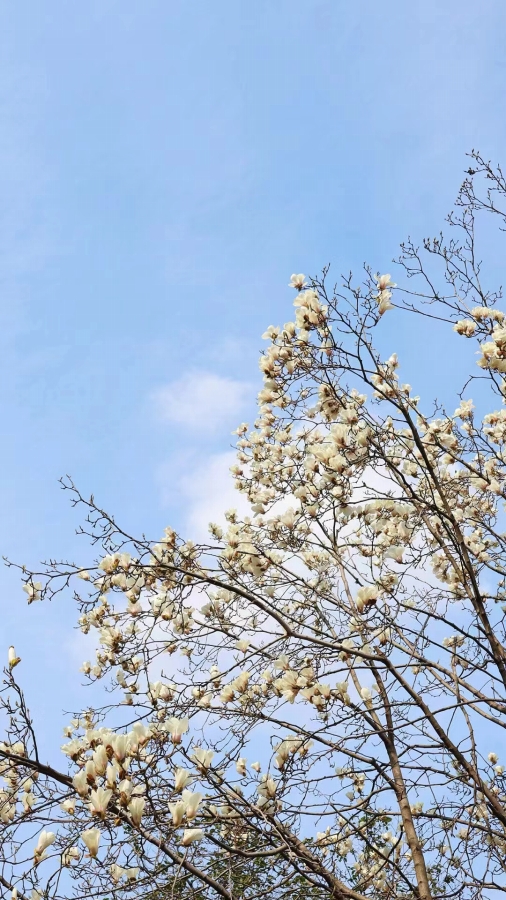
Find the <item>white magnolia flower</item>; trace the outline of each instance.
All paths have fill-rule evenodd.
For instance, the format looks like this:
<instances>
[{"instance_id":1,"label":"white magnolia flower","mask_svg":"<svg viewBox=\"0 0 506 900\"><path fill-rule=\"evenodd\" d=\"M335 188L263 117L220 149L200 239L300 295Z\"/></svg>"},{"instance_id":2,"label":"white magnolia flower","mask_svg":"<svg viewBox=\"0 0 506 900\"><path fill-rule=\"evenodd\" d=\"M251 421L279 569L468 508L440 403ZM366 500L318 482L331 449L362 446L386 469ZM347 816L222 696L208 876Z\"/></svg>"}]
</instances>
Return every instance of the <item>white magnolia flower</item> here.
<instances>
[{"instance_id":1,"label":"white magnolia flower","mask_svg":"<svg viewBox=\"0 0 506 900\"><path fill-rule=\"evenodd\" d=\"M74 787L78 793L82 797L87 797L89 790L86 771L81 770L73 777L72 782Z\"/></svg>"},{"instance_id":2,"label":"white magnolia flower","mask_svg":"<svg viewBox=\"0 0 506 900\"><path fill-rule=\"evenodd\" d=\"M111 743L115 759L119 762L124 760L127 755L128 751L128 734L116 734L111 738Z\"/></svg>"},{"instance_id":3,"label":"white magnolia flower","mask_svg":"<svg viewBox=\"0 0 506 900\"><path fill-rule=\"evenodd\" d=\"M69 798L65 800L60 804L62 810L67 813L73 815L75 811L76 802L75 798Z\"/></svg>"},{"instance_id":4,"label":"white magnolia flower","mask_svg":"<svg viewBox=\"0 0 506 900\"><path fill-rule=\"evenodd\" d=\"M244 758L240 757L236 762L235 766L238 773L239 774L243 776L246 775L246 768L247 762L246 758Z\"/></svg>"},{"instance_id":5,"label":"white magnolia flower","mask_svg":"<svg viewBox=\"0 0 506 900\"><path fill-rule=\"evenodd\" d=\"M380 590L376 585L367 586L361 587L357 593L356 600L356 605L359 612L362 612L363 608L369 606L374 606L379 598Z\"/></svg>"},{"instance_id":6,"label":"white magnolia flower","mask_svg":"<svg viewBox=\"0 0 506 900\"><path fill-rule=\"evenodd\" d=\"M474 406L472 399L467 400L461 400L459 407L454 411L454 417L458 417L462 419L466 419L471 417Z\"/></svg>"},{"instance_id":7,"label":"white magnolia flower","mask_svg":"<svg viewBox=\"0 0 506 900\"><path fill-rule=\"evenodd\" d=\"M188 731L189 727L189 722L188 718L178 719L175 717L170 717L167 722L167 729L171 737L173 743L177 744L181 743L182 735Z\"/></svg>"},{"instance_id":8,"label":"white magnolia flower","mask_svg":"<svg viewBox=\"0 0 506 900\"><path fill-rule=\"evenodd\" d=\"M130 814L132 820L135 825L139 826L143 815L146 801L144 797L134 797L130 802L128 806L128 810Z\"/></svg>"},{"instance_id":9,"label":"white magnolia flower","mask_svg":"<svg viewBox=\"0 0 506 900\"><path fill-rule=\"evenodd\" d=\"M35 803L35 796L30 792L21 794L20 799L22 803L24 812L27 813L32 809Z\"/></svg>"},{"instance_id":10,"label":"white magnolia flower","mask_svg":"<svg viewBox=\"0 0 506 900\"><path fill-rule=\"evenodd\" d=\"M115 761L107 765L106 772L106 781L107 787L114 789L119 772L118 771L117 763Z\"/></svg>"},{"instance_id":11,"label":"white magnolia flower","mask_svg":"<svg viewBox=\"0 0 506 900\"><path fill-rule=\"evenodd\" d=\"M149 740L151 736L152 732L151 728L145 725L141 722L136 722L133 726L132 731L136 739L139 746L143 747ZM131 741L131 735L130 737L130 743Z\"/></svg>"},{"instance_id":12,"label":"white magnolia flower","mask_svg":"<svg viewBox=\"0 0 506 900\"><path fill-rule=\"evenodd\" d=\"M170 803L168 804L174 826L180 825L184 817L186 810L186 803L182 800L180 800L175 803Z\"/></svg>"},{"instance_id":13,"label":"white magnolia flower","mask_svg":"<svg viewBox=\"0 0 506 900\"><path fill-rule=\"evenodd\" d=\"M61 857L62 866L67 867L71 865L72 861L76 861L80 859L81 854L77 847L72 847L66 850L65 850Z\"/></svg>"},{"instance_id":14,"label":"white magnolia flower","mask_svg":"<svg viewBox=\"0 0 506 900\"><path fill-rule=\"evenodd\" d=\"M93 762L95 770L98 775L104 775L106 771L108 763L108 758L106 749L103 745L99 745L95 750L93 754Z\"/></svg>"},{"instance_id":15,"label":"white magnolia flower","mask_svg":"<svg viewBox=\"0 0 506 900\"><path fill-rule=\"evenodd\" d=\"M195 818L198 808L203 796L201 793L197 792L193 793L185 789L182 794L182 801L185 805L186 818L189 820Z\"/></svg>"},{"instance_id":16,"label":"white magnolia flower","mask_svg":"<svg viewBox=\"0 0 506 900\"><path fill-rule=\"evenodd\" d=\"M400 546L392 546L387 549L384 555L384 559L392 559L398 563L403 563L403 557L404 547Z\"/></svg>"},{"instance_id":17,"label":"white magnolia flower","mask_svg":"<svg viewBox=\"0 0 506 900\"><path fill-rule=\"evenodd\" d=\"M94 859L97 855L101 836L100 830L96 828L86 830L81 833L81 837L89 852L89 856Z\"/></svg>"},{"instance_id":18,"label":"white magnolia flower","mask_svg":"<svg viewBox=\"0 0 506 900\"><path fill-rule=\"evenodd\" d=\"M21 658L17 656L15 650L14 646L10 646L8 653L8 661L9 669L13 669L17 665L18 665L21 660Z\"/></svg>"},{"instance_id":19,"label":"white magnolia flower","mask_svg":"<svg viewBox=\"0 0 506 900\"><path fill-rule=\"evenodd\" d=\"M290 278L289 286L294 288L300 291L307 286L305 279L305 275L300 273L301 274L292 274Z\"/></svg>"},{"instance_id":20,"label":"white magnolia flower","mask_svg":"<svg viewBox=\"0 0 506 900\"><path fill-rule=\"evenodd\" d=\"M465 320L460 320L453 326L453 330L457 333L468 338L473 336L476 330L477 326L476 322L472 320L468 319L463 319Z\"/></svg>"},{"instance_id":21,"label":"white magnolia flower","mask_svg":"<svg viewBox=\"0 0 506 900\"><path fill-rule=\"evenodd\" d=\"M204 769L209 768L214 755L214 751L208 750L198 747L196 747L193 752L192 757L196 762L199 768Z\"/></svg>"},{"instance_id":22,"label":"white magnolia flower","mask_svg":"<svg viewBox=\"0 0 506 900\"><path fill-rule=\"evenodd\" d=\"M97 789L91 791L90 798L90 809L93 815L98 815L102 818L104 818L107 807L112 796L112 790L100 787Z\"/></svg>"},{"instance_id":23,"label":"white magnolia flower","mask_svg":"<svg viewBox=\"0 0 506 900\"><path fill-rule=\"evenodd\" d=\"M185 769L181 768L177 768L174 773L175 787L175 792L181 792L186 786L192 777L191 772Z\"/></svg>"},{"instance_id":24,"label":"white magnolia flower","mask_svg":"<svg viewBox=\"0 0 506 900\"><path fill-rule=\"evenodd\" d=\"M41 592L42 586L41 582L29 582L23 585L23 590L28 596L28 604L40 599Z\"/></svg>"},{"instance_id":25,"label":"white magnolia flower","mask_svg":"<svg viewBox=\"0 0 506 900\"><path fill-rule=\"evenodd\" d=\"M203 830L199 828L193 829L184 829L183 836L181 842L184 847L189 846L191 843L202 840L204 836Z\"/></svg>"},{"instance_id":26,"label":"white magnolia flower","mask_svg":"<svg viewBox=\"0 0 506 900\"><path fill-rule=\"evenodd\" d=\"M113 881L117 885L125 875L127 871L121 866L113 863L110 867L110 873Z\"/></svg>"},{"instance_id":27,"label":"white magnolia flower","mask_svg":"<svg viewBox=\"0 0 506 900\"><path fill-rule=\"evenodd\" d=\"M36 847L35 848L34 855L36 864L45 858L45 850L56 840L56 834L52 832L43 830L39 835Z\"/></svg>"},{"instance_id":28,"label":"white magnolia flower","mask_svg":"<svg viewBox=\"0 0 506 900\"><path fill-rule=\"evenodd\" d=\"M24 744L22 741L18 741L13 743L10 749L13 755L18 756L24 756L26 752Z\"/></svg>"},{"instance_id":29,"label":"white magnolia flower","mask_svg":"<svg viewBox=\"0 0 506 900\"><path fill-rule=\"evenodd\" d=\"M119 558L119 554L115 553L115 554L106 555L101 561L98 567L108 574L111 574L118 566L120 560Z\"/></svg>"},{"instance_id":30,"label":"white magnolia flower","mask_svg":"<svg viewBox=\"0 0 506 900\"><path fill-rule=\"evenodd\" d=\"M378 291L381 292L389 288L395 288L397 285L391 281L391 275L387 273L388 274L379 275L377 274L373 276L376 282Z\"/></svg>"},{"instance_id":31,"label":"white magnolia flower","mask_svg":"<svg viewBox=\"0 0 506 900\"><path fill-rule=\"evenodd\" d=\"M119 783L118 788L122 802L127 803L129 802L133 793L133 789L134 787L132 781L128 779L124 779Z\"/></svg>"},{"instance_id":32,"label":"white magnolia flower","mask_svg":"<svg viewBox=\"0 0 506 900\"><path fill-rule=\"evenodd\" d=\"M160 700L165 701L172 699L173 694L169 686L159 681L150 683L149 687L151 696L154 701Z\"/></svg>"},{"instance_id":33,"label":"white magnolia flower","mask_svg":"<svg viewBox=\"0 0 506 900\"><path fill-rule=\"evenodd\" d=\"M392 303L390 301L391 296L392 296L391 292L387 290L383 290L377 295L378 307L379 315L381 316L388 310L394 308Z\"/></svg>"},{"instance_id":34,"label":"white magnolia flower","mask_svg":"<svg viewBox=\"0 0 506 900\"><path fill-rule=\"evenodd\" d=\"M257 791L260 796L269 799L273 799L276 794L277 784L271 776L263 775L262 780L258 786Z\"/></svg>"}]
</instances>

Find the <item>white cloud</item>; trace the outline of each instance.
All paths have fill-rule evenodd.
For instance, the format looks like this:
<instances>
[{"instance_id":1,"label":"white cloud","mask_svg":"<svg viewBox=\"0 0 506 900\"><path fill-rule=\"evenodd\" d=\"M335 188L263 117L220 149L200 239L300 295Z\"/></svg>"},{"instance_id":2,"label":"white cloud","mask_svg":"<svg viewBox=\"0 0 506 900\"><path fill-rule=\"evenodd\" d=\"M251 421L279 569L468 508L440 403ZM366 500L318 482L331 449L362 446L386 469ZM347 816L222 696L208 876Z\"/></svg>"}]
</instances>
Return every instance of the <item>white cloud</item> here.
<instances>
[{"instance_id":1,"label":"white cloud","mask_svg":"<svg viewBox=\"0 0 506 900\"><path fill-rule=\"evenodd\" d=\"M180 425L190 430L197 429L211 432L225 424L239 424L238 419L248 402L254 399L253 387L245 382L204 371L192 371L185 374L179 379L157 389L152 396L156 412L160 420Z\"/></svg>"},{"instance_id":2,"label":"white cloud","mask_svg":"<svg viewBox=\"0 0 506 900\"><path fill-rule=\"evenodd\" d=\"M162 492L162 499L166 502L176 502L176 506L181 511L185 537L195 540L204 540L209 537L208 526L211 521L225 525L224 512L230 508L235 508L242 516L250 513L249 505L243 495L235 489L230 467L236 462L236 454L233 450L211 455L205 460L191 455L185 459L173 459L159 469L158 478Z\"/></svg>"},{"instance_id":3,"label":"white cloud","mask_svg":"<svg viewBox=\"0 0 506 900\"><path fill-rule=\"evenodd\" d=\"M233 479L229 469L236 461L235 451L212 455L207 461L183 478L182 483L182 488L188 503L187 520L188 526L193 534L200 538L207 534L208 525L210 521L224 523L224 512L230 508L235 508L243 514L250 512L249 506L243 495L235 489Z\"/></svg>"}]
</instances>

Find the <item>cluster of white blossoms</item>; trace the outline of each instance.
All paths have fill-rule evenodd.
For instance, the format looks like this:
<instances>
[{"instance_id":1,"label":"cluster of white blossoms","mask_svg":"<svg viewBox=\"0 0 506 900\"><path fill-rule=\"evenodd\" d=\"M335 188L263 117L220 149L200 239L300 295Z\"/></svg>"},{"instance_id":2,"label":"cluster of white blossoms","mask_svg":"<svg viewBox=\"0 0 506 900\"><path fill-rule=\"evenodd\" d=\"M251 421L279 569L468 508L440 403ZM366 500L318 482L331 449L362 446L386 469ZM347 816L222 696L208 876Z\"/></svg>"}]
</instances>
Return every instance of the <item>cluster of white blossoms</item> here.
<instances>
[{"instance_id":1,"label":"cluster of white blossoms","mask_svg":"<svg viewBox=\"0 0 506 900\"><path fill-rule=\"evenodd\" d=\"M376 275L374 276L377 286L378 293L376 298L378 303L378 312L381 317L387 310L395 308L391 302L392 293L391 288L395 288L397 285L392 282L390 274L385 274L383 275Z\"/></svg>"},{"instance_id":2,"label":"cluster of white blossoms","mask_svg":"<svg viewBox=\"0 0 506 900\"><path fill-rule=\"evenodd\" d=\"M79 769L72 779L72 785L77 795L64 800L61 804L62 811L71 816L80 816L79 801L87 807L91 816L100 821L112 814L140 828L146 808L146 784L136 780L132 770L134 761L148 766L154 757L150 747L169 740L172 746L178 747L189 728L188 718L170 717L163 721L147 725L137 721L128 733L117 733L105 728L87 728L81 734L62 746L62 750ZM196 773L179 767L174 772L173 794L183 793L181 799L167 804L175 828L196 818L203 795L186 789L187 783L196 777ZM91 857L97 857L101 833L99 827L83 830L81 837ZM213 752L194 747L193 760L201 773L211 763ZM124 877L130 881L135 878L139 868L114 865L114 881L119 881ZM184 847L200 839L203 833L198 829L186 829L180 839ZM69 736L90 723L73 720L66 730ZM46 837L41 838L38 846L43 850L56 838L53 833L50 840Z\"/></svg>"},{"instance_id":3,"label":"cluster of white blossoms","mask_svg":"<svg viewBox=\"0 0 506 900\"><path fill-rule=\"evenodd\" d=\"M491 385L497 410L463 391L447 413L441 403L425 414L409 383L401 382L402 361L395 352L374 349L373 329L382 329L382 346L389 346L388 322L401 304L408 313L418 294L406 298L389 275L368 272L367 284L328 291L325 283L294 273L289 282L296 292L293 321L266 329L256 420L238 425L233 481L249 508L245 515L232 508L209 526L209 541L195 544L168 527L158 541L130 538L91 501L84 501L90 535L102 554L92 566L50 565L43 582L25 575L28 602L54 594L75 575L78 579L79 628L95 639L96 653L81 668L103 707L76 715L65 729L67 771L40 765L26 708L12 702L9 740L0 745L0 822L11 830L38 823L30 844L32 884L49 883L60 863L80 887L79 897L131 889L180 893L202 889L235 900L232 874L253 862L264 865L262 892L286 892L292 881L344 900L445 896L450 877L463 879L464 841L472 887L463 886L457 900L474 898L482 873L498 884L506 851L506 780L497 754L489 750L491 729L504 718L505 661L506 541L502 520L506 490L506 416L499 374L506 371L506 331L501 313L473 287L449 297L431 297L443 326L478 342L480 374ZM16 690L20 659L12 646L6 670L11 692ZM26 888L24 870L13 861L8 878Z\"/></svg>"},{"instance_id":4,"label":"cluster of white blossoms","mask_svg":"<svg viewBox=\"0 0 506 900\"><path fill-rule=\"evenodd\" d=\"M304 737L288 736L275 747L274 765L282 771L290 757L297 753L301 757L305 757L314 745L314 742Z\"/></svg>"},{"instance_id":5,"label":"cluster of white blossoms","mask_svg":"<svg viewBox=\"0 0 506 900\"><path fill-rule=\"evenodd\" d=\"M25 744L21 741L15 741L11 743L0 742L0 776L3 782L3 786L0 790L0 822L6 824L13 821L16 817L17 805L20 804L25 812L29 813L34 804L34 797L32 790L34 783L38 778L38 772L32 773L31 777L23 777L16 761L23 758L26 754Z\"/></svg>"}]
</instances>

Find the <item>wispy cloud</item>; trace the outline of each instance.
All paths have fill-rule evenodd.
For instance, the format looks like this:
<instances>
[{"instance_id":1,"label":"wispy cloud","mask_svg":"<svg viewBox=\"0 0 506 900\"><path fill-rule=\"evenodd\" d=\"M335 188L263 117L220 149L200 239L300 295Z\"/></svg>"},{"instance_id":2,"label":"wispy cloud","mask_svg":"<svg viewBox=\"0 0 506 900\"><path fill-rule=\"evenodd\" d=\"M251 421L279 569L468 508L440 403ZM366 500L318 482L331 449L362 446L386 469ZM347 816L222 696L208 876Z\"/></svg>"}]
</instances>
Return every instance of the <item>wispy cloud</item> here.
<instances>
[{"instance_id":1,"label":"wispy cloud","mask_svg":"<svg viewBox=\"0 0 506 900\"><path fill-rule=\"evenodd\" d=\"M159 468L157 478L164 502L176 500L178 509L184 510L183 525L187 537L197 541L209 537L208 526L210 522L225 524L224 513L228 508L236 508L242 516L251 512L244 496L236 490L230 468L236 461L236 453L232 451L213 454L204 459L192 454L185 459L172 459Z\"/></svg>"},{"instance_id":2,"label":"wispy cloud","mask_svg":"<svg viewBox=\"0 0 506 900\"><path fill-rule=\"evenodd\" d=\"M154 392L152 397L156 415L160 421L175 424L190 430L213 432L229 424L234 424L253 395L253 389L248 383L204 371L190 371L180 378L160 387Z\"/></svg>"}]
</instances>

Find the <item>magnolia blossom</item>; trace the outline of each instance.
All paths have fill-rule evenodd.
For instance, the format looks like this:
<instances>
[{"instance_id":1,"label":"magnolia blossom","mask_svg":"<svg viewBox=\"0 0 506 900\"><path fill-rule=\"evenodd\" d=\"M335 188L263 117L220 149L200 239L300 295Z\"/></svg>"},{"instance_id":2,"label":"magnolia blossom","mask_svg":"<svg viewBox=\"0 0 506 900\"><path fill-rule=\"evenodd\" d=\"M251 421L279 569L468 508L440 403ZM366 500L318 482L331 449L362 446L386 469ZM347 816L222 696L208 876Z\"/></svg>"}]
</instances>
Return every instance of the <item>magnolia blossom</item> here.
<instances>
[{"instance_id":1,"label":"magnolia blossom","mask_svg":"<svg viewBox=\"0 0 506 900\"><path fill-rule=\"evenodd\" d=\"M260 783L257 788L257 791L260 796L269 799L273 799L276 795L277 788L277 784L271 776L263 775Z\"/></svg>"},{"instance_id":2,"label":"magnolia blossom","mask_svg":"<svg viewBox=\"0 0 506 900\"><path fill-rule=\"evenodd\" d=\"M173 693L169 686L159 681L150 684L150 690L151 696L154 700L158 700L167 701L171 699L173 695Z\"/></svg>"},{"instance_id":3,"label":"magnolia blossom","mask_svg":"<svg viewBox=\"0 0 506 900\"><path fill-rule=\"evenodd\" d=\"M236 765L236 770L239 774L243 776L246 775L246 769L247 761L246 759L241 757L236 762L235 767Z\"/></svg>"},{"instance_id":4,"label":"magnolia blossom","mask_svg":"<svg viewBox=\"0 0 506 900\"><path fill-rule=\"evenodd\" d=\"M393 545L386 550L384 556L385 559L392 559L398 563L402 563L403 561L404 547L395 545Z\"/></svg>"},{"instance_id":5,"label":"magnolia blossom","mask_svg":"<svg viewBox=\"0 0 506 900\"><path fill-rule=\"evenodd\" d=\"M24 811L28 813L32 809L35 804L35 796L30 792L21 795L21 800L23 807Z\"/></svg>"},{"instance_id":6,"label":"magnolia blossom","mask_svg":"<svg viewBox=\"0 0 506 900\"><path fill-rule=\"evenodd\" d=\"M99 745L95 750L93 754L93 762L95 770L98 775L104 775L106 771L108 763L108 758L106 749L103 745Z\"/></svg>"},{"instance_id":7,"label":"magnolia blossom","mask_svg":"<svg viewBox=\"0 0 506 900\"><path fill-rule=\"evenodd\" d=\"M84 771L86 775L88 783L93 784L97 778L97 774L94 763L92 759L88 759L85 764Z\"/></svg>"},{"instance_id":8,"label":"magnolia blossom","mask_svg":"<svg viewBox=\"0 0 506 900\"><path fill-rule=\"evenodd\" d=\"M8 653L8 661L9 669L13 669L17 665L18 665L21 660L21 658L17 656L15 650L14 646L10 646Z\"/></svg>"},{"instance_id":9,"label":"magnolia blossom","mask_svg":"<svg viewBox=\"0 0 506 900\"><path fill-rule=\"evenodd\" d=\"M167 729L174 744L178 744L181 743L182 735L188 731L189 726L189 722L188 718L178 719L175 717L170 717L167 722Z\"/></svg>"},{"instance_id":10,"label":"magnolia blossom","mask_svg":"<svg viewBox=\"0 0 506 900\"><path fill-rule=\"evenodd\" d=\"M307 286L305 280L305 274L292 274L290 278L289 286L294 288L299 291L300 291Z\"/></svg>"},{"instance_id":11,"label":"magnolia blossom","mask_svg":"<svg viewBox=\"0 0 506 900\"><path fill-rule=\"evenodd\" d=\"M474 407L473 401L469 399L470 400L461 400L459 407L454 411L454 416L462 419L466 419L471 418Z\"/></svg>"},{"instance_id":12,"label":"magnolia blossom","mask_svg":"<svg viewBox=\"0 0 506 900\"><path fill-rule=\"evenodd\" d=\"M97 815L104 819L107 807L112 796L112 790L100 787L97 789L91 791L90 798L90 809L93 815Z\"/></svg>"},{"instance_id":13,"label":"magnolia blossom","mask_svg":"<svg viewBox=\"0 0 506 900\"><path fill-rule=\"evenodd\" d=\"M203 795L197 791L193 793L185 789L182 794L182 801L185 806L186 819L190 820L195 818Z\"/></svg>"},{"instance_id":14,"label":"magnolia blossom","mask_svg":"<svg viewBox=\"0 0 506 900\"><path fill-rule=\"evenodd\" d=\"M118 769L116 764L108 764L106 770L106 783L108 788L114 789L119 774Z\"/></svg>"},{"instance_id":15,"label":"magnolia blossom","mask_svg":"<svg viewBox=\"0 0 506 900\"><path fill-rule=\"evenodd\" d=\"M378 291L380 292L384 291L389 288L394 288L398 285L392 282L390 274L386 274L380 275L377 274L373 276L376 282Z\"/></svg>"},{"instance_id":16,"label":"magnolia blossom","mask_svg":"<svg viewBox=\"0 0 506 900\"><path fill-rule=\"evenodd\" d=\"M113 863L110 867L110 873L114 883L117 884L120 882L122 878L126 876L126 869L121 866Z\"/></svg>"},{"instance_id":17,"label":"magnolia blossom","mask_svg":"<svg viewBox=\"0 0 506 900\"><path fill-rule=\"evenodd\" d=\"M68 867L74 862L80 859L81 854L77 847L70 847L69 849L65 850L61 857L62 866Z\"/></svg>"},{"instance_id":18,"label":"magnolia blossom","mask_svg":"<svg viewBox=\"0 0 506 900\"><path fill-rule=\"evenodd\" d=\"M89 852L89 856L94 859L97 855L101 836L100 830L96 828L92 828L84 831L81 833L81 837Z\"/></svg>"},{"instance_id":19,"label":"magnolia blossom","mask_svg":"<svg viewBox=\"0 0 506 900\"><path fill-rule=\"evenodd\" d=\"M366 606L374 606L378 599L381 590L375 585L370 586L361 587L357 593L356 600L357 609L361 612Z\"/></svg>"},{"instance_id":20,"label":"magnolia blossom","mask_svg":"<svg viewBox=\"0 0 506 900\"><path fill-rule=\"evenodd\" d=\"M208 750L198 747L196 747L193 752L192 757L196 762L199 768L204 769L210 768L211 762L214 756L214 751Z\"/></svg>"},{"instance_id":21,"label":"magnolia blossom","mask_svg":"<svg viewBox=\"0 0 506 900\"><path fill-rule=\"evenodd\" d=\"M111 740L111 744L114 754L115 759L119 762L123 761L127 755L129 747L129 738L127 734L115 734Z\"/></svg>"},{"instance_id":22,"label":"magnolia blossom","mask_svg":"<svg viewBox=\"0 0 506 900\"><path fill-rule=\"evenodd\" d=\"M192 777L191 772L185 769L181 768L177 768L174 774L175 788L174 788L176 792L181 792L186 786Z\"/></svg>"},{"instance_id":23,"label":"magnolia blossom","mask_svg":"<svg viewBox=\"0 0 506 900\"><path fill-rule=\"evenodd\" d=\"M184 847L188 846L192 843L202 840L204 836L203 830L199 828L193 829L185 829L182 837L181 842Z\"/></svg>"},{"instance_id":24,"label":"magnolia blossom","mask_svg":"<svg viewBox=\"0 0 506 900\"><path fill-rule=\"evenodd\" d=\"M452 329L459 334L469 338L473 336L476 330L477 326L475 321L467 319L456 321Z\"/></svg>"},{"instance_id":25,"label":"magnolia blossom","mask_svg":"<svg viewBox=\"0 0 506 900\"><path fill-rule=\"evenodd\" d=\"M124 779L118 784L118 789L121 801L123 805L127 805L131 798L133 793L134 787L133 782L129 779Z\"/></svg>"},{"instance_id":26,"label":"magnolia blossom","mask_svg":"<svg viewBox=\"0 0 506 900\"><path fill-rule=\"evenodd\" d=\"M28 596L28 604L31 604L32 602L40 599L42 584L41 582L28 582L22 586L24 591Z\"/></svg>"},{"instance_id":27,"label":"magnolia blossom","mask_svg":"<svg viewBox=\"0 0 506 900\"><path fill-rule=\"evenodd\" d=\"M392 294L390 290L381 290L377 296L378 306L378 311L381 317L387 310L395 308L391 302L390 303Z\"/></svg>"},{"instance_id":28,"label":"magnolia blossom","mask_svg":"<svg viewBox=\"0 0 506 900\"><path fill-rule=\"evenodd\" d=\"M139 826L143 815L146 802L145 798L141 797L134 797L128 805L128 810L130 814L131 818L135 825Z\"/></svg>"},{"instance_id":29,"label":"magnolia blossom","mask_svg":"<svg viewBox=\"0 0 506 900\"><path fill-rule=\"evenodd\" d=\"M183 800L179 800L175 803L170 803L168 804L174 826L180 825L185 815L186 809L186 804Z\"/></svg>"},{"instance_id":30,"label":"magnolia blossom","mask_svg":"<svg viewBox=\"0 0 506 900\"><path fill-rule=\"evenodd\" d=\"M72 781L73 785L78 793L82 797L87 797L89 790L86 771L82 770L73 777Z\"/></svg>"},{"instance_id":31,"label":"magnolia blossom","mask_svg":"<svg viewBox=\"0 0 506 900\"><path fill-rule=\"evenodd\" d=\"M35 862L37 864L45 858L45 852L48 847L53 844L56 838L56 834L52 832L43 830L39 835L36 847L34 852Z\"/></svg>"},{"instance_id":32,"label":"magnolia blossom","mask_svg":"<svg viewBox=\"0 0 506 900\"><path fill-rule=\"evenodd\" d=\"M128 882L131 883L135 882L137 879L139 874L140 868L136 866L137 867L130 867L125 869L124 872Z\"/></svg>"}]
</instances>

